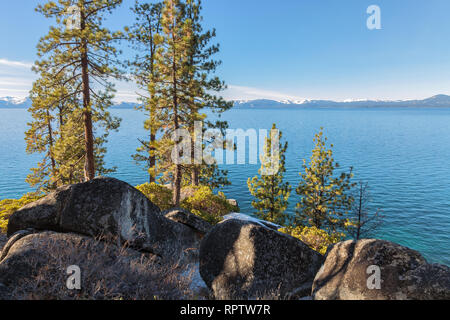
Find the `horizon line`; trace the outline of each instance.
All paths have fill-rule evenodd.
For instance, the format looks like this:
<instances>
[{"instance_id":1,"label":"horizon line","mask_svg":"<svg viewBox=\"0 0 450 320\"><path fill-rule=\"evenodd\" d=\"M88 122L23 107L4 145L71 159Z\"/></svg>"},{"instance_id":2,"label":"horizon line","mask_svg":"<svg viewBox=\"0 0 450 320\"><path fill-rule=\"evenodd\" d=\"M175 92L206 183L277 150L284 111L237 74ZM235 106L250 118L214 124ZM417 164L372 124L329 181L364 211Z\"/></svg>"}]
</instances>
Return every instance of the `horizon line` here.
<instances>
[{"instance_id":1,"label":"horizon line","mask_svg":"<svg viewBox=\"0 0 450 320\"><path fill-rule=\"evenodd\" d=\"M240 99L234 98L225 100L229 102L242 103L246 103L254 101L262 101L260 100L289 104L302 104L317 101L321 101L341 103L364 102L397 102L420 101L425 100L436 97L441 96L446 96L450 97L450 94L445 94L439 93L433 95L418 99L417 98L395 99L346 99L342 100L326 99L292 99L288 98L282 99L270 98L260 97L262 98ZM12 102L16 104L21 104L25 102L31 98L28 96L23 97L23 96L6 95L4 96L0 96L0 101L8 102ZM140 102L136 100L120 100L112 99L114 106L121 104L137 104Z\"/></svg>"}]
</instances>

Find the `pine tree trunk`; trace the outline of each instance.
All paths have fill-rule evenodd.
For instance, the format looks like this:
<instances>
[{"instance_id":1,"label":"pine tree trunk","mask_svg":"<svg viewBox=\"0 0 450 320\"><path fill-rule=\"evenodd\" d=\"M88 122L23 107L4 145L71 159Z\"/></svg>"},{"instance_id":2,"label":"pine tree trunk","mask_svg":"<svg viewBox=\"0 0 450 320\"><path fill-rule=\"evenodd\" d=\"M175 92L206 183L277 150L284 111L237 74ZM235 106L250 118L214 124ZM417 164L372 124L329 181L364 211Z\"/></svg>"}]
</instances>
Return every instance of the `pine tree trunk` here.
<instances>
[{"instance_id":1,"label":"pine tree trunk","mask_svg":"<svg viewBox=\"0 0 450 320\"><path fill-rule=\"evenodd\" d=\"M176 165L174 180L173 200L173 203L175 207L179 207L180 206L181 194L181 184L182 172L181 165Z\"/></svg>"},{"instance_id":2,"label":"pine tree trunk","mask_svg":"<svg viewBox=\"0 0 450 320\"><path fill-rule=\"evenodd\" d=\"M59 122L58 126L59 130L59 138L62 140L64 140L64 137L62 132L62 128L64 124L63 115L63 107L59 106L61 107L58 107L58 112Z\"/></svg>"},{"instance_id":3,"label":"pine tree trunk","mask_svg":"<svg viewBox=\"0 0 450 320\"><path fill-rule=\"evenodd\" d=\"M195 166L192 171L192 177L191 175L192 182L192 186L196 187L199 186L200 182L199 181L199 168L196 166Z\"/></svg>"},{"instance_id":4,"label":"pine tree trunk","mask_svg":"<svg viewBox=\"0 0 450 320\"><path fill-rule=\"evenodd\" d=\"M174 53L172 69L173 75L173 96L174 118L174 130L179 130L178 107L177 84L176 71L176 64L175 55ZM179 207L180 203L181 186L182 174L182 169L181 164L176 164L174 178L173 199L173 203L175 207Z\"/></svg>"},{"instance_id":5,"label":"pine tree trunk","mask_svg":"<svg viewBox=\"0 0 450 320\"><path fill-rule=\"evenodd\" d=\"M85 142L85 164L84 171L85 181L89 181L95 178L95 171L94 148L93 128L92 123L92 114L90 108L90 86L89 79L88 66L87 41L83 39L83 47L81 60L82 72L83 94L83 114ZM84 30L86 26L85 25L84 13L82 11L81 16L81 29Z\"/></svg>"},{"instance_id":6,"label":"pine tree trunk","mask_svg":"<svg viewBox=\"0 0 450 320\"><path fill-rule=\"evenodd\" d=\"M149 163L149 167L152 171L149 178L149 182L152 183L156 182L156 149L154 145L156 141L156 131L154 127L154 123L156 122L156 113L155 106L152 104L150 107L150 119L151 123L150 128L150 146ZM151 50L150 55L150 71L152 78L152 80L155 75L155 70L154 66L155 60L155 53L156 47L153 41L153 33L150 27L150 46ZM153 103L154 97L152 93L150 98Z\"/></svg>"},{"instance_id":7,"label":"pine tree trunk","mask_svg":"<svg viewBox=\"0 0 450 320\"><path fill-rule=\"evenodd\" d=\"M92 116L91 112L86 110L83 114L85 131L85 148L86 152L85 159L85 167L84 169L85 181L89 181L95 178L95 167L94 152L93 135L92 120Z\"/></svg>"},{"instance_id":8,"label":"pine tree trunk","mask_svg":"<svg viewBox=\"0 0 450 320\"><path fill-rule=\"evenodd\" d=\"M150 174L149 181L151 183L155 183L156 181L156 175L155 177L156 171L156 161L155 148L153 147L153 143L154 145L156 139L156 135L152 132L150 136L150 145L152 146L150 149L149 164L149 168L152 169L152 173Z\"/></svg>"},{"instance_id":9,"label":"pine tree trunk","mask_svg":"<svg viewBox=\"0 0 450 320\"><path fill-rule=\"evenodd\" d=\"M48 110L47 111L47 124L49 135L49 155L51 163L52 172L53 178L54 180L56 177L56 163L55 159L53 155L53 145L54 143L53 132L50 119L50 114ZM53 181L53 188L56 188L57 186L57 182L55 181L57 180Z\"/></svg>"},{"instance_id":10,"label":"pine tree trunk","mask_svg":"<svg viewBox=\"0 0 450 320\"><path fill-rule=\"evenodd\" d=\"M156 134L154 129L155 115L155 111L153 107L153 105L150 109L150 119L151 123L150 128L150 138L149 159L149 169L151 169L151 173L149 177L149 182L151 183L155 183L156 181L156 149L154 146L156 139ZM150 98L153 99L153 97Z\"/></svg>"},{"instance_id":11,"label":"pine tree trunk","mask_svg":"<svg viewBox=\"0 0 450 320\"><path fill-rule=\"evenodd\" d=\"M192 163L191 182L192 186L196 187L199 186L199 168L195 163L195 142L194 140L192 144L191 142L191 159Z\"/></svg>"}]
</instances>

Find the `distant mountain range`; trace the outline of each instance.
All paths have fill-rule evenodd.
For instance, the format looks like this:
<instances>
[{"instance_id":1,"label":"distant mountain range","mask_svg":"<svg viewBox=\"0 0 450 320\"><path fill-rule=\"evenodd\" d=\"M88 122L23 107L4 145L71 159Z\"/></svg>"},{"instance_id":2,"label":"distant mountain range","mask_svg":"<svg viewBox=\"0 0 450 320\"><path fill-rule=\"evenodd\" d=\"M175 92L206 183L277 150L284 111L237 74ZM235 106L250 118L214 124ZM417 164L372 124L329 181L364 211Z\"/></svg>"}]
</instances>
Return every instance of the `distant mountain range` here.
<instances>
[{"instance_id":1,"label":"distant mountain range","mask_svg":"<svg viewBox=\"0 0 450 320\"><path fill-rule=\"evenodd\" d=\"M31 100L28 98L3 97L0 97L0 109L26 109L30 107L31 105ZM133 109L137 104L135 103L131 103L123 102L115 105L111 108L118 109Z\"/></svg>"},{"instance_id":2,"label":"distant mountain range","mask_svg":"<svg viewBox=\"0 0 450 320\"><path fill-rule=\"evenodd\" d=\"M0 109L10 109L25 108L29 108L31 104L31 100L29 98L25 98L5 97L0 97Z\"/></svg>"},{"instance_id":3,"label":"distant mountain range","mask_svg":"<svg viewBox=\"0 0 450 320\"><path fill-rule=\"evenodd\" d=\"M295 107L310 108L358 108L389 107L450 107L450 96L446 95L438 95L422 100L400 100L396 101L380 100L359 100L339 102L330 100L304 100L300 101L284 100L279 101L262 99L260 100L240 101L236 101L235 107L239 108L248 109L275 108L284 108L288 107L291 108Z\"/></svg>"},{"instance_id":4,"label":"distant mountain range","mask_svg":"<svg viewBox=\"0 0 450 320\"><path fill-rule=\"evenodd\" d=\"M359 100L339 102L330 100L304 100L300 101L286 100L269 100L265 99L242 101L244 100L235 101L235 107L241 109L253 109L276 108L293 108L297 107L302 108L363 108L386 107L429 107L433 108L446 107L450 107L450 96L446 95L438 95L422 100L399 100L395 101L381 100ZM27 108L32 104L29 98L22 99L11 97L0 98L0 109L8 109ZM113 109L131 109L135 107L135 103L122 102L113 106Z\"/></svg>"}]
</instances>

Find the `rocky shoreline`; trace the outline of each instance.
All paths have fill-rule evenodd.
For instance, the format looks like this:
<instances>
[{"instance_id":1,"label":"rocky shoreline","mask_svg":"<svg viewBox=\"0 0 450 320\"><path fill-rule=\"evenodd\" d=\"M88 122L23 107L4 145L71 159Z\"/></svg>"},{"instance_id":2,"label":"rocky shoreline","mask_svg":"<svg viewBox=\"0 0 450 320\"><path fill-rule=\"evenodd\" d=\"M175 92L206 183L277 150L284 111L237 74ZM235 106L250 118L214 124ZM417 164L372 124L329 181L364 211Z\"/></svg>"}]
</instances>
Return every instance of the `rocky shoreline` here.
<instances>
[{"instance_id":1,"label":"rocky shoreline","mask_svg":"<svg viewBox=\"0 0 450 320\"><path fill-rule=\"evenodd\" d=\"M373 239L341 242L329 248L324 257L297 239L279 232L274 227L253 219L243 219L238 215L229 217L214 227L195 215L180 209L163 212L136 189L124 182L110 178L97 178L90 182L63 187L44 198L20 209L11 216L8 227L8 242L3 247L0 259L0 299L36 298L42 299L161 299L307 299L311 297L317 300L419 300L450 299L450 267L429 263L418 252L391 242ZM81 290L66 289L67 267L78 264L82 272ZM46 273L54 275L52 279L45 278Z\"/></svg>"}]
</instances>

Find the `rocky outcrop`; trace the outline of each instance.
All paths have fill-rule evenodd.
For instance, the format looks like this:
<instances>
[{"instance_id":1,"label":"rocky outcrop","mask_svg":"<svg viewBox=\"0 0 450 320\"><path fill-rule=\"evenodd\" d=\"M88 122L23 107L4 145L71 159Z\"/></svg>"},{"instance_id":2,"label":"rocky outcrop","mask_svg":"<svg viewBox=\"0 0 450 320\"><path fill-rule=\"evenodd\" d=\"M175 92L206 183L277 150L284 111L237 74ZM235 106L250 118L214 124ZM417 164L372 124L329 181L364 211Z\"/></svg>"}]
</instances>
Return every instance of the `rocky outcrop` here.
<instances>
[{"instance_id":1,"label":"rocky outcrop","mask_svg":"<svg viewBox=\"0 0 450 320\"><path fill-rule=\"evenodd\" d=\"M23 207L11 216L8 226L8 236L18 231L30 228L60 232L70 232L93 237L101 237L107 240L126 244L136 249L150 252L161 256L172 257L183 256L184 251L197 245L198 241L194 230L180 223L175 222L164 217L159 208L149 201L141 192L124 182L111 178L98 178L89 182L62 187L40 200Z\"/></svg>"},{"instance_id":2,"label":"rocky outcrop","mask_svg":"<svg viewBox=\"0 0 450 320\"><path fill-rule=\"evenodd\" d=\"M380 240L362 240L358 241L347 241L336 244L327 252L325 263L315 277L313 288L313 297L317 300L400 300L409 299L418 300L441 299L450 299L450 268L440 265L430 265L418 252L391 242ZM377 270L379 270L379 281L377 285Z\"/></svg>"},{"instance_id":3,"label":"rocky outcrop","mask_svg":"<svg viewBox=\"0 0 450 320\"><path fill-rule=\"evenodd\" d=\"M0 254L1 256L1 252L3 247L8 241L8 238L5 233L4 235L1 231L0 234Z\"/></svg>"},{"instance_id":4,"label":"rocky outcrop","mask_svg":"<svg viewBox=\"0 0 450 320\"><path fill-rule=\"evenodd\" d=\"M3 248L0 255L0 262L5 258L8 253L10 249L17 241L26 236L32 234L36 232L34 229L29 229L25 230L21 230L17 232L11 236L3 247Z\"/></svg>"},{"instance_id":5,"label":"rocky outcrop","mask_svg":"<svg viewBox=\"0 0 450 320\"><path fill-rule=\"evenodd\" d=\"M0 254L0 300L12 297L54 299L72 298L80 293L69 291L65 288L66 268L71 265L80 265L86 289L79 297L83 299L154 298L182 299L188 297L186 292L191 292L195 298L209 298L211 293L217 299L289 298L340 299L364 300L389 299L450 299L450 267L428 263L418 252L388 241L374 240L346 241L329 248L325 258L297 239L278 232L279 226L240 214L226 215L223 222L214 227L197 216L179 208L163 212L136 189L121 181L109 178L98 178L90 182L62 187L40 200L24 207L10 217L8 229L9 239Z\"/></svg>"},{"instance_id":6,"label":"rocky outcrop","mask_svg":"<svg viewBox=\"0 0 450 320\"><path fill-rule=\"evenodd\" d=\"M236 220L228 220L217 225L203 240L200 249L200 274L217 299L246 299L268 295L279 295L283 298L289 298L294 293L299 296L305 296L310 294L313 279L323 261L323 257L295 238L283 234L252 222Z\"/></svg>"},{"instance_id":7,"label":"rocky outcrop","mask_svg":"<svg viewBox=\"0 0 450 320\"><path fill-rule=\"evenodd\" d=\"M37 276L37 271L47 265L51 265L58 258L63 258L64 255L70 259L69 255L73 255L78 247L78 253L84 253L87 259L89 254L95 254L101 252L104 248L105 244L101 242L94 243L91 238L73 234L68 234L49 232L30 234L19 232L17 237L13 236L9 242L9 246L4 248L3 253L3 258L0 262L0 282L11 287L19 285L24 281L30 280L33 276ZM67 267L72 265L68 263Z\"/></svg>"}]
</instances>

